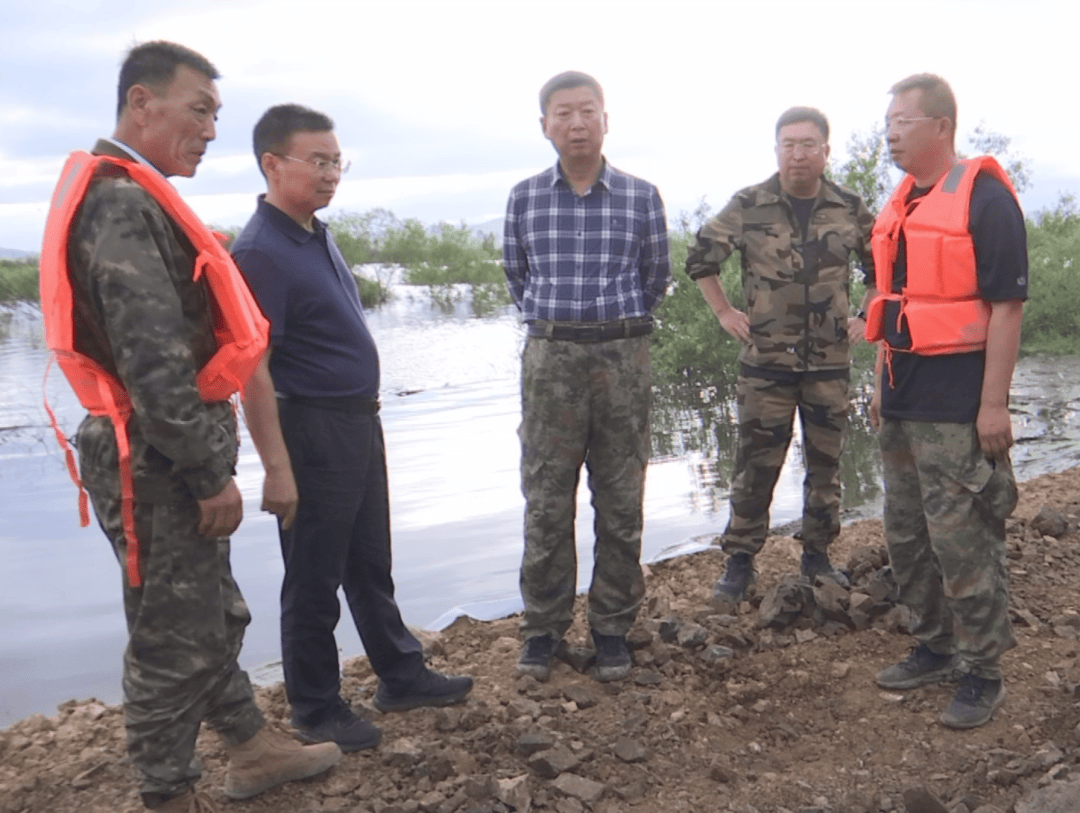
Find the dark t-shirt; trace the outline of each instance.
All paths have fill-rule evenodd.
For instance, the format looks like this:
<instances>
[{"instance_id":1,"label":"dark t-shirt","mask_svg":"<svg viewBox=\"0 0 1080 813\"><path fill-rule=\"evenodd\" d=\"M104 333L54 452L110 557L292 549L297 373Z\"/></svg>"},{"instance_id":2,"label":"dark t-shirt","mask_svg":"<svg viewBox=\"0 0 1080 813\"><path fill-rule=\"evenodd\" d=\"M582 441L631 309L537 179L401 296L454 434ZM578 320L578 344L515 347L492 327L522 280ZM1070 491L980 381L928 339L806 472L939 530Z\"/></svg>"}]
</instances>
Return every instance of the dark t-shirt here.
<instances>
[{"instance_id":1,"label":"dark t-shirt","mask_svg":"<svg viewBox=\"0 0 1080 813\"><path fill-rule=\"evenodd\" d=\"M790 195L785 196L791 205L800 229L800 236L804 241L809 232L809 225L812 212L817 198L801 198Z\"/></svg>"},{"instance_id":2,"label":"dark t-shirt","mask_svg":"<svg viewBox=\"0 0 1080 813\"><path fill-rule=\"evenodd\" d=\"M376 399L379 391L379 361L376 346L367 326L356 285L342 255L324 225L316 219L312 234L260 196L257 210L234 243L232 253L271 324L271 345L270 372L277 392L308 397L359 396Z\"/></svg>"},{"instance_id":3,"label":"dark t-shirt","mask_svg":"<svg viewBox=\"0 0 1080 813\"><path fill-rule=\"evenodd\" d=\"M986 353L980 352L932 356L900 352L891 353L890 367L882 372L882 415L890 418L921 421L971 423L976 419L980 402ZM1006 186L991 176L982 173L974 183L969 216L969 229L973 237L979 289L982 298L991 302L1027 299L1028 271L1025 224L1018 205ZM906 245L901 232L893 278L893 291L898 292L906 279ZM930 190L915 188L908 199L909 203L927 194Z\"/></svg>"}]
</instances>

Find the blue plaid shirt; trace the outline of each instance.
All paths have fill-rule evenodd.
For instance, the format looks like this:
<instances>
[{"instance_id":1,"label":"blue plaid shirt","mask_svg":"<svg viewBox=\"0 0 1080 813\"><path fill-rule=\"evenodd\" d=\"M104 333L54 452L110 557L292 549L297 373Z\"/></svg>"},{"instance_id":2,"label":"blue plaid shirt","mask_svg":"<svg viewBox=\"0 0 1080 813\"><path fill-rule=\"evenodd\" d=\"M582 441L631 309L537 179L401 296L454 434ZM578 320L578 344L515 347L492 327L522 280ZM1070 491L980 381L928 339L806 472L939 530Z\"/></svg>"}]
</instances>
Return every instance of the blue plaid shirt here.
<instances>
[{"instance_id":1,"label":"blue plaid shirt","mask_svg":"<svg viewBox=\"0 0 1080 813\"><path fill-rule=\"evenodd\" d=\"M665 210L655 186L613 168L606 161L598 179L584 196L577 196L557 165L516 185L510 193L504 227L504 267L510 291L525 321L600 322L646 316L652 312L664 296L671 277Z\"/></svg>"}]
</instances>

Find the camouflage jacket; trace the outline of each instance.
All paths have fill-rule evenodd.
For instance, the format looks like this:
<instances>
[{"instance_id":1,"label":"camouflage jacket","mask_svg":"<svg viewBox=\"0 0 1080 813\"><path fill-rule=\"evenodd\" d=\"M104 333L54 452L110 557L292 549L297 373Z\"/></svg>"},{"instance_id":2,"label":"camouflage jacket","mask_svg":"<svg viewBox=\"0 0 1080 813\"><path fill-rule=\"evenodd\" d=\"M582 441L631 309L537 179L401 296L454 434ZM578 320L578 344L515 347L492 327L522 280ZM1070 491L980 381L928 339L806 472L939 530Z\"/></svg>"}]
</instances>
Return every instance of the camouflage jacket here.
<instances>
[{"instance_id":1,"label":"camouflage jacket","mask_svg":"<svg viewBox=\"0 0 1080 813\"><path fill-rule=\"evenodd\" d=\"M203 403L194 376L217 349L205 282L193 282L194 251L189 241L145 190L116 170L107 169L94 179L72 226L69 241L69 266L75 299L75 337L81 350L119 378L132 400L134 413L128 424L132 468L137 500L155 502L208 498L221 491L233 475L237 454L237 424L230 402ZM89 416L80 425L78 441L81 473L87 488L119 497L118 451L110 418ZM99 140L93 152L130 158L109 142Z\"/></svg>"},{"instance_id":2,"label":"camouflage jacket","mask_svg":"<svg viewBox=\"0 0 1080 813\"><path fill-rule=\"evenodd\" d=\"M740 350L740 362L755 367L803 371L843 368L850 364L847 328L852 252L856 256L869 286L874 280L870 241L873 217L857 194L823 178L811 215L808 236L800 234L798 221L786 196L781 191L778 173L765 182L739 191L722 211L703 225L688 252L686 271L693 280L720 273L720 265L737 249L741 256L743 289L752 340Z\"/></svg>"}]
</instances>

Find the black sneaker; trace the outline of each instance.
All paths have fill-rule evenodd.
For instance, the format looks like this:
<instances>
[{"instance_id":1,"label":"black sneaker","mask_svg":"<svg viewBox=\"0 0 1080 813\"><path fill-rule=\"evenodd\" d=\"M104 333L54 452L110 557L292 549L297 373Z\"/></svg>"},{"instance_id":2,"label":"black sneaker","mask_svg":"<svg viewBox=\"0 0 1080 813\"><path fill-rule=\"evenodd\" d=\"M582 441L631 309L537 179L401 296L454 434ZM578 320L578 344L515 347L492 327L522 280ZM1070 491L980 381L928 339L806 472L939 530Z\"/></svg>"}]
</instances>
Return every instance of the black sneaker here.
<instances>
[{"instance_id":1,"label":"black sneaker","mask_svg":"<svg viewBox=\"0 0 1080 813\"><path fill-rule=\"evenodd\" d=\"M827 553L823 552L804 550L801 560L801 574L813 582L819 577L831 579L841 586L846 588L850 586L850 582L846 574L832 566Z\"/></svg>"},{"instance_id":2,"label":"black sneaker","mask_svg":"<svg viewBox=\"0 0 1080 813\"><path fill-rule=\"evenodd\" d=\"M516 675L521 676L530 676L541 681L547 681L550 675L551 662L555 649L555 641L551 635L540 635L527 638L522 649L516 668Z\"/></svg>"},{"instance_id":3,"label":"black sneaker","mask_svg":"<svg viewBox=\"0 0 1080 813\"><path fill-rule=\"evenodd\" d=\"M737 604L744 596L749 587L755 583L756 579L753 557L747 553L742 552L731 554L728 559L724 576L713 585L713 606L719 609L723 605L732 606Z\"/></svg>"},{"instance_id":4,"label":"black sneaker","mask_svg":"<svg viewBox=\"0 0 1080 813\"><path fill-rule=\"evenodd\" d=\"M392 693L384 682L380 679L372 704L381 712L405 711L421 707L438 707L456 704L464 701L473 687L473 680L470 676L446 675L426 668L406 691L399 693Z\"/></svg>"},{"instance_id":5,"label":"black sneaker","mask_svg":"<svg viewBox=\"0 0 1080 813\"><path fill-rule=\"evenodd\" d=\"M631 673L632 663L625 636L620 635L610 636L598 634L595 630L590 632L596 648L595 679L601 682L609 682L623 679Z\"/></svg>"},{"instance_id":6,"label":"black sneaker","mask_svg":"<svg viewBox=\"0 0 1080 813\"><path fill-rule=\"evenodd\" d=\"M887 689L906 689L944 681L952 678L959 664L959 658L953 654L937 654L921 643L914 647L904 660L879 672L876 677L877 686Z\"/></svg>"},{"instance_id":7,"label":"black sneaker","mask_svg":"<svg viewBox=\"0 0 1080 813\"><path fill-rule=\"evenodd\" d=\"M957 690L949 705L939 718L947 728L966 729L978 727L990 721L994 711L1005 699L1007 693L1003 681L983 678L969 673L962 677Z\"/></svg>"},{"instance_id":8,"label":"black sneaker","mask_svg":"<svg viewBox=\"0 0 1080 813\"><path fill-rule=\"evenodd\" d=\"M376 747L381 739L382 730L370 722L357 716L342 700L338 699L323 721L314 726L302 726L293 721L293 725L296 730L298 739L306 743L335 742L343 752L352 752Z\"/></svg>"}]
</instances>

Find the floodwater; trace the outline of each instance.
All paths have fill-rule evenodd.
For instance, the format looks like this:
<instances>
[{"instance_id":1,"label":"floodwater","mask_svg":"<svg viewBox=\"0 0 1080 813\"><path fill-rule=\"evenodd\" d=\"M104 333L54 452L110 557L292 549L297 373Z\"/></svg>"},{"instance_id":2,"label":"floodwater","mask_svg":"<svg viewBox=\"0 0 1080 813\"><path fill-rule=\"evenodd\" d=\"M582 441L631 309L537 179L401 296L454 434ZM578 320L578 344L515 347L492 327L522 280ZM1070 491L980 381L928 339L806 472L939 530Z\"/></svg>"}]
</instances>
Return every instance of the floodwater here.
<instances>
[{"instance_id":1,"label":"floodwater","mask_svg":"<svg viewBox=\"0 0 1080 813\"><path fill-rule=\"evenodd\" d=\"M464 611L478 618L497 617L520 609L517 588L523 506L518 476L519 359L524 333L513 309L482 319L473 318L466 300L438 308L424 290L399 285L394 301L368 315L382 359L382 417L387 441L397 596L407 622L437 629ZM72 697L118 702L125 633L120 597L120 569L98 527L79 528L75 495L42 404L42 382L47 360L38 310L24 306L0 311L0 541L5 566L0 571L0 729L32 713L53 713L57 704ZM714 395L691 404L659 402L654 406L654 456L648 471L643 559L649 561L701 547L725 526L734 425L731 403ZM1023 478L1080 464L1080 441L1075 408L1080 392L1080 357L1022 359L1017 372L1013 398L1017 474ZM233 570L254 615L240 661L257 679L274 680L279 652L277 603L282 569L273 519L259 511L262 473L254 448L244 434L237 479L245 499L245 520L233 538ZM860 406L854 419L843 467L846 519L878 512L881 492L876 446ZM794 443L773 502L772 523L779 526L797 519L801 510L802 454ZM55 366L46 383L50 400L66 433L73 433L83 413ZM588 489L580 488L578 516L579 585L587 585L591 573L592 517ZM362 651L346 612L337 638L345 656Z\"/></svg>"}]
</instances>

